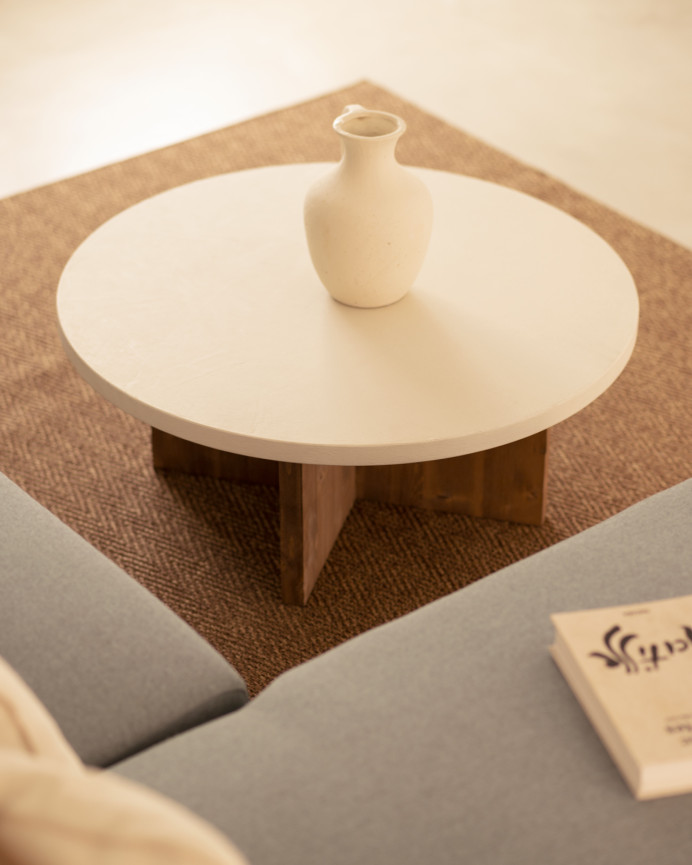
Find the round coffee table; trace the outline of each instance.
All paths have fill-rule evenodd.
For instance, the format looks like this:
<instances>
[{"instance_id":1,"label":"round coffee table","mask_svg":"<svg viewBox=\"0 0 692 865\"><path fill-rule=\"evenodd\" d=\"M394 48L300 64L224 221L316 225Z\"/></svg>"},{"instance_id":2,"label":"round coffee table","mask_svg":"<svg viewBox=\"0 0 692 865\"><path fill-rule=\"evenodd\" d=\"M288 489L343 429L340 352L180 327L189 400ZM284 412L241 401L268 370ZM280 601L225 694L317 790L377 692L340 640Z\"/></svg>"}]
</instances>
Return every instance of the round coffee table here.
<instances>
[{"instance_id":1,"label":"round coffee table","mask_svg":"<svg viewBox=\"0 0 692 865\"><path fill-rule=\"evenodd\" d=\"M415 169L433 193L435 220L429 253L415 286L401 302L381 309L354 309L335 302L321 285L311 265L303 232L302 206L306 188L328 165L303 164L269 167L218 176L177 187L127 209L97 229L73 254L60 280L56 305L64 346L77 371L105 398L153 427L154 465L253 481L279 481L281 508L282 582L284 601L304 604L356 495L533 523L543 520L548 429L590 403L615 380L631 356L637 333L638 299L632 277L620 258L598 235L567 214L534 198L488 182L439 171Z\"/></svg>"}]
</instances>

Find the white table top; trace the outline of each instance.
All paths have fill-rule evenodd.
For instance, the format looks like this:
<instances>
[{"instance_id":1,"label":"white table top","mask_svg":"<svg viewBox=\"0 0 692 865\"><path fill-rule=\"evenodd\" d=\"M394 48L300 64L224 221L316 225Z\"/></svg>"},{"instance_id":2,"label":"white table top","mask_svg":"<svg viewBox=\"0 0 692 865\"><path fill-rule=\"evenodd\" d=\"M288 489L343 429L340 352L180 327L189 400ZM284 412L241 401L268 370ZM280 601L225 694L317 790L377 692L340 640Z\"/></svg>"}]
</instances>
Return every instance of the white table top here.
<instances>
[{"instance_id":1,"label":"white table top","mask_svg":"<svg viewBox=\"0 0 692 865\"><path fill-rule=\"evenodd\" d=\"M309 259L302 221L303 196L312 179L329 168L324 163L270 167L223 175L178 187L131 207L99 227L73 254L60 280L56 305L64 345L77 370L103 396L142 421L185 439L240 454L292 462L344 465L392 464L450 457L498 446L548 428L575 413L599 396L621 372L633 351L638 323L638 297L631 275L618 255L594 232L562 211L528 196L491 183L443 172L415 168L432 193L436 213L431 246L416 285L402 301L382 309L353 309L333 300L319 282Z\"/></svg>"}]
</instances>

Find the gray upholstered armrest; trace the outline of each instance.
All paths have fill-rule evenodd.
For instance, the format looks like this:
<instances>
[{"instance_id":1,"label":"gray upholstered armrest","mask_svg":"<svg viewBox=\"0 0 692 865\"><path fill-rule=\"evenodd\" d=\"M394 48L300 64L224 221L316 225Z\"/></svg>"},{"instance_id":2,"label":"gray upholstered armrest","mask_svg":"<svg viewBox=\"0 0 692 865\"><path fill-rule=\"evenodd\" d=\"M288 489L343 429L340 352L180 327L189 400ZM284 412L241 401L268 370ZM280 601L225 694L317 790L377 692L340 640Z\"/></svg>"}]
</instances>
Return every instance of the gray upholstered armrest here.
<instances>
[{"instance_id":1,"label":"gray upholstered armrest","mask_svg":"<svg viewBox=\"0 0 692 865\"><path fill-rule=\"evenodd\" d=\"M5 477L0 474L0 652L42 699L83 761L104 766L165 737L235 709L247 702L247 690L238 672L186 624L146 590Z\"/></svg>"}]
</instances>

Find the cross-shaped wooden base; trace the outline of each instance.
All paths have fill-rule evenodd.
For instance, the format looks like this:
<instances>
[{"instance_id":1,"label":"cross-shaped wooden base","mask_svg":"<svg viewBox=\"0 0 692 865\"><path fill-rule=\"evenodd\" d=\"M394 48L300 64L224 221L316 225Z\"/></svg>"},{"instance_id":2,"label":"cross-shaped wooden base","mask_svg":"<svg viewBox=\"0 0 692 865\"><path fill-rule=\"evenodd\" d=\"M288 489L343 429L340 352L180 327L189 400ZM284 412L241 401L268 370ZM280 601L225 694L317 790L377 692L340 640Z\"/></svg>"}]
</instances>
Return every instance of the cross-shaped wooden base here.
<instances>
[{"instance_id":1,"label":"cross-shaped wooden base","mask_svg":"<svg viewBox=\"0 0 692 865\"><path fill-rule=\"evenodd\" d=\"M210 476L242 482L278 484L280 507L281 588L283 602L289 604L306 604L319 574L356 498L361 498L535 525L543 523L545 515L545 490L547 475L548 430L493 449L452 458L411 464L372 466L339 466L290 463L237 455L193 443L153 428L152 439L154 467Z\"/></svg>"}]
</instances>

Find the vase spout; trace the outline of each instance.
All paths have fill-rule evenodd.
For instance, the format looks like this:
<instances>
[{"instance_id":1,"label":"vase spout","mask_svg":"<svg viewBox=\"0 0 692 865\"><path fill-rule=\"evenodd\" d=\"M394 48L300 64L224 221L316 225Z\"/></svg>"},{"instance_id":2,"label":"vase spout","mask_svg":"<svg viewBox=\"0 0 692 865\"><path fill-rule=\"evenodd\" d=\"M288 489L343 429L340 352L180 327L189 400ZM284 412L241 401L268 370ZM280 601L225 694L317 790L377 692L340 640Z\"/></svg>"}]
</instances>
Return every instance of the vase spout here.
<instances>
[{"instance_id":1,"label":"vase spout","mask_svg":"<svg viewBox=\"0 0 692 865\"><path fill-rule=\"evenodd\" d=\"M370 139L397 138L405 132L406 128L405 121L396 115L383 111L364 108L362 105L347 105L343 113L334 120L333 127L338 134L348 138L363 138Z\"/></svg>"}]
</instances>

